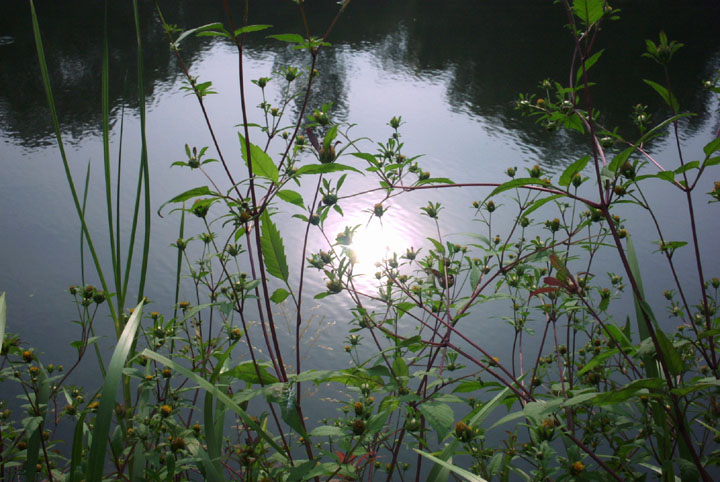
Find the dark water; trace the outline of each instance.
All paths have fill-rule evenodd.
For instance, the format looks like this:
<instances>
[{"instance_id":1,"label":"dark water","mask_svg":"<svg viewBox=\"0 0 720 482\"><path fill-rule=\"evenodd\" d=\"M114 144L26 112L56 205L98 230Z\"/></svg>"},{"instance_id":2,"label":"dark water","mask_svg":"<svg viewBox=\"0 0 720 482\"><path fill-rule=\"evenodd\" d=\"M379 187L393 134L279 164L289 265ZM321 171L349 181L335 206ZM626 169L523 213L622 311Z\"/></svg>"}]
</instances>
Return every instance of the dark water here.
<instances>
[{"instance_id":1,"label":"dark water","mask_svg":"<svg viewBox=\"0 0 720 482\"><path fill-rule=\"evenodd\" d=\"M551 134L513 110L518 93L534 91L543 78L566 81L572 46L563 10L551 1L525 0L355 0L331 37L333 48L322 53L312 100L317 104L333 101L335 119L358 124L352 133L379 141L389 136L388 120L395 115L404 116L403 137L408 154L424 154L423 168L458 181L503 181L507 166L529 167L537 163L554 174L588 150L585 138L561 133ZM66 344L76 336L69 323L75 311L65 287L79 283L79 228L54 140L37 67L27 2L5 1L0 6L0 291L7 291L9 332L18 332L56 363L73 354ZM715 1L657 1L615 1L623 19L605 24L597 47L606 49L603 59L593 69L593 94L604 124L629 131L633 104L643 103L657 120L668 114L642 78L661 80L662 71L649 60L640 58L646 37L656 39L660 29L685 44L672 63L671 80L682 108L699 114L683 122L683 142L688 158L697 159L720 125L717 102L700 86L720 65L720 4ZM57 103L74 175L79 183L89 162L92 167L89 213L100 245L104 236L100 94L103 7L100 2L38 1L37 7ZM183 145L210 145L195 101L179 90L183 81L150 2L141 2L142 28L146 64L144 89L149 96L148 127L153 203L156 208L172 196L205 181L169 164L183 158ZM140 153L133 19L128 2L110 2L111 103L113 107L113 152L118 153L120 119L124 113L123 157L131 179ZM192 73L212 82L219 94L208 98L208 108L226 151L239 158L234 125L241 122L234 50L221 40L188 39L182 51ZM483 198L488 191L463 190L410 196L390 207L382 228L369 236L392 240L393 250L420 245L431 226L418 216L418 207L433 199L453 208L444 210L441 224L446 233L466 233L478 228L467 223L471 201ZM345 302L335 297L331 303L313 308L309 336L315 336L307 366L323 367L329 362L348 363L342 348L349 316ZM148 296L157 302L151 309L171 310L175 252L168 247L177 237L177 217L153 218L153 238ZM269 75L286 64L304 65L307 59L259 33L250 38L246 67L251 79ZM224 18L220 1L161 1L167 20L187 29ZM302 25L291 1L250 1L250 23L271 23L274 33L302 32ZM654 263L651 226L640 217L629 226L639 248L653 299L671 284L663 264ZM698 221L704 228L702 249L710 277L720 274L717 216L703 201L698 201ZM685 213L678 210L680 197L657 186L651 194L667 224L668 239L684 239L689 229ZM497 311L482 315L483 340L491 346L507 343L508 330ZM319 34L335 13L335 1L313 1L307 6L312 28ZM364 223L375 199L363 199L345 205L346 219L336 221L336 227ZM678 166L671 142L660 139L650 149L669 168ZM300 262L292 253L302 231L284 232L295 276ZM324 289L324 281L313 274L308 281L311 295ZM129 181L121 195L126 206L132 200L134 186ZM249 88L249 106L260 103L257 88ZM690 263L681 263L680 275L693 273ZM701 192L709 191L714 178L707 176ZM79 373L93 376L92 365Z\"/></svg>"}]
</instances>

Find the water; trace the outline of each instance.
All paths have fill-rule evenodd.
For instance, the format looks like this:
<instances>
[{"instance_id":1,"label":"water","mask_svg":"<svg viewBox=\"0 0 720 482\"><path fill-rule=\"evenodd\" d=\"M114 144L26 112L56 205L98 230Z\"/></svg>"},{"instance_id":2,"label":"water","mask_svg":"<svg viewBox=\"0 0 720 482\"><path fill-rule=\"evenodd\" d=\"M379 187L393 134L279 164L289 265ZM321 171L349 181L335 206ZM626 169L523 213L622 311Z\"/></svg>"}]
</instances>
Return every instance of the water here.
<instances>
[{"instance_id":1,"label":"water","mask_svg":"<svg viewBox=\"0 0 720 482\"><path fill-rule=\"evenodd\" d=\"M571 46L562 9L548 1L355 1L331 37L334 47L320 55L320 76L313 93L316 103L333 101L335 119L358 124L351 133L381 142L389 135L388 119L401 114L406 155L423 154L422 167L435 175L459 181L503 181L507 166L529 167L536 164L555 174L588 150L585 138L566 134L551 134L513 110L518 92L532 92L543 78L566 79ZM74 351L66 345L77 335L67 321L76 317L66 286L79 283L79 228L52 133L36 62L28 6L23 2L0 3L0 180L0 291L7 291L9 332L16 332L46 355L44 361L67 364ZM662 71L649 60L640 58L646 37L655 39L660 28L685 45L672 64L671 79L682 107L699 114L683 123L683 143L689 159L702 158L702 147L719 128L718 104L700 86L720 65L720 35L716 27L720 9L716 2L617 1L623 20L605 24L598 46L606 49L603 60L593 68L596 83L593 94L606 124L631 129L631 105L646 103L656 120L667 115L642 78L661 79ZM80 185L88 163L92 166L89 212L92 226L103 227L102 145L99 133L102 7L77 1L58 2L40 1L37 5L58 108L76 182ZM154 211L173 195L206 182L185 169L169 166L184 157L183 145L211 145L195 100L179 90L183 80L148 2L141 3L148 100L149 152ZM381 227L373 220L371 238L384 237L399 251L422 244L433 224L417 215L428 200L443 202L442 227L454 242L469 242L459 234L480 229L467 223L471 201L483 198L488 190L454 189L410 195L392 202ZM139 152L133 20L126 3L111 2L111 28L113 152L118 153L120 120L124 112L123 158L128 180L133 178ZM207 104L223 148L234 156L234 172L242 172L235 126L240 120L235 54L230 44L210 39L187 39L182 51L192 73L212 82L219 95L208 97ZM346 366L345 341L349 302L338 296L322 306L307 299L313 318L308 334L317 350L308 350L307 367ZM152 309L171 310L175 258L169 246L178 236L178 216L153 217L150 277L146 294L156 302ZM288 62L300 65L307 60L260 33L250 37L246 67L249 79L269 75ZM648 222L640 217L630 226L641 256L644 277L657 281L648 292L652 301L660 301L662 290L670 286L667 270L652 253L655 236ZM222 18L221 8L200 1L161 2L168 22L190 28ZM299 32L302 28L291 2L252 2L250 23L273 23L273 33ZM682 198L657 181L650 194L660 213L674 220L666 226L668 239L686 239L688 228L686 213L677 209ZM704 226L703 254L710 277L720 274L717 215L701 199L696 202L699 224ZM332 228L367 223L367 213L378 197L369 196L344 203L346 219L333 221ZM487 346L506 346L509 332L496 310L479 320ZM332 18L335 2L309 2L308 13L316 32ZM293 276L299 272L298 247L302 231L284 232ZM676 168L672 142L662 139L651 146L651 153ZM324 289L324 280L312 272L308 277L307 297ZM121 196L127 206L134 194L133 182L126 182ZM259 90L250 84L248 106L260 103ZM96 376L90 364L81 366L78 376ZM692 274L692 263L679 263L681 276ZM710 191L713 177L707 176L701 191ZM96 230L97 243L102 245L105 229ZM97 328L109 336L109 324ZM376 148L368 142L363 149L371 152ZM222 175L216 166L210 174Z\"/></svg>"}]
</instances>

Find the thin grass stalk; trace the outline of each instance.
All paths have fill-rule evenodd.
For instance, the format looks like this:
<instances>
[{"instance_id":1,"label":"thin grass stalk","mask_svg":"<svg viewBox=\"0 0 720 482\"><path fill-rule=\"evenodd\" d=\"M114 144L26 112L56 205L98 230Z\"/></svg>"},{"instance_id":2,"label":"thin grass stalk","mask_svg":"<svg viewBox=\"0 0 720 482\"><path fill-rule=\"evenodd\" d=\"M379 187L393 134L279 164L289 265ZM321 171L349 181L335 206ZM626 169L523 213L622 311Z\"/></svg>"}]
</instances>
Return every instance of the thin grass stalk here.
<instances>
[{"instance_id":1,"label":"thin grass stalk","mask_svg":"<svg viewBox=\"0 0 720 482\"><path fill-rule=\"evenodd\" d=\"M81 282L84 287L85 285L85 250L84 246L85 242L84 233L83 229L81 227L80 234L80 258L81 278ZM91 169L91 164L89 160L88 162L83 191L82 212L85 213L86 211L87 200L89 191L89 185Z\"/></svg>"},{"instance_id":2,"label":"thin grass stalk","mask_svg":"<svg viewBox=\"0 0 720 482\"><path fill-rule=\"evenodd\" d=\"M124 130L124 122L125 102L123 101L121 106L120 123L120 127L118 143L118 156L116 188L116 198L115 202L116 208L115 212L116 216L116 237L117 261L118 267L122 266L120 216L121 206L120 200L121 188L122 162L122 149ZM126 79L125 77L123 93L126 93ZM120 296L121 292L116 295ZM124 299L124 291L122 294Z\"/></svg>"},{"instance_id":3,"label":"thin grass stalk","mask_svg":"<svg viewBox=\"0 0 720 482\"><path fill-rule=\"evenodd\" d=\"M133 10L135 22L137 45L138 91L138 106L140 118L141 142L141 166L143 173L142 181L144 182L144 229L143 250L141 266L140 279L138 289L138 302L143 298L147 272L149 256L151 225L151 213L150 180L147 149L146 126L146 102L144 88L144 61L137 0L133 0Z\"/></svg>"},{"instance_id":4,"label":"thin grass stalk","mask_svg":"<svg viewBox=\"0 0 720 482\"><path fill-rule=\"evenodd\" d=\"M33 0L30 0L30 5L33 30L41 75L56 138L68 184L76 211L78 215L99 279L104 291L110 292L102 267L89 231L75 185L64 146L58 117L51 86L49 74L36 11ZM116 333L120 333L120 323L116 307L111 297L107 297L107 302L116 329Z\"/></svg>"},{"instance_id":5,"label":"thin grass stalk","mask_svg":"<svg viewBox=\"0 0 720 482\"><path fill-rule=\"evenodd\" d=\"M108 9L108 2L106 0L104 7L103 32L103 50L101 84L102 133L104 174L106 205L106 209L112 265L112 272L115 284L115 291L120 295L119 291L121 283L121 275L115 241L115 233L113 215L113 210L110 155L109 139L110 135L109 114L110 109L109 104L109 68L108 23L107 19ZM122 309L121 297L118 301L119 308Z\"/></svg>"}]
</instances>

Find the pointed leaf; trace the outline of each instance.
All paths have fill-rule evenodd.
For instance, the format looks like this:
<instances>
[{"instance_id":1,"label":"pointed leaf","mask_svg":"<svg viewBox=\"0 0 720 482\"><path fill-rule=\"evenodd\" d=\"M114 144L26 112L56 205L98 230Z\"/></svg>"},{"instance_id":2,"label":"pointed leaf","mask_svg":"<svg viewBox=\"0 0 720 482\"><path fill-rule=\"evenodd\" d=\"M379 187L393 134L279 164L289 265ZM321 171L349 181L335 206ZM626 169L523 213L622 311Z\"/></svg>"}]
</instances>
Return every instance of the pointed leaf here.
<instances>
[{"instance_id":1,"label":"pointed leaf","mask_svg":"<svg viewBox=\"0 0 720 482\"><path fill-rule=\"evenodd\" d=\"M252 171L254 175L266 178L276 183L279 178L279 173L277 167L272 160L269 155L258 146L254 144L250 143L250 159L252 166ZM242 150L242 156L246 164L249 168L248 160L247 145L246 139L239 132L238 134Z\"/></svg>"},{"instance_id":2,"label":"pointed leaf","mask_svg":"<svg viewBox=\"0 0 720 482\"><path fill-rule=\"evenodd\" d=\"M442 441L452 428L454 421L454 413L451 407L447 404L434 402L427 402L418 406L418 409L426 419L436 433L438 441Z\"/></svg>"},{"instance_id":3,"label":"pointed leaf","mask_svg":"<svg viewBox=\"0 0 720 482\"><path fill-rule=\"evenodd\" d=\"M559 185L564 187L568 187L571 182L576 174L580 173L585 167L590 159L589 155L577 160L565 169L561 176L559 180Z\"/></svg>"},{"instance_id":4,"label":"pointed leaf","mask_svg":"<svg viewBox=\"0 0 720 482\"><path fill-rule=\"evenodd\" d=\"M270 299L275 303L278 304L285 300L290 294L288 291L282 288L278 288L278 289L274 291Z\"/></svg>"},{"instance_id":5,"label":"pointed leaf","mask_svg":"<svg viewBox=\"0 0 720 482\"><path fill-rule=\"evenodd\" d=\"M311 164L300 167L296 173L296 175L311 174L321 174L333 172L344 171L353 171L358 173L363 174L362 172L357 169L353 167L341 164L334 162L335 163L323 164Z\"/></svg>"},{"instance_id":6,"label":"pointed leaf","mask_svg":"<svg viewBox=\"0 0 720 482\"><path fill-rule=\"evenodd\" d=\"M285 254L283 240L275 225L271 220L267 210L261 215L261 243L263 258L265 262L265 267L268 273L284 281L288 280L289 271Z\"/></svg>"},{"instance_id":7,"label":"pointed leaf","mask_svg":"<svg viewBox=\"0 0 720 482\"><path fill-rule=\"evenodd\" d=\"M287 202L298 206L304 209L304 201L301 195L295 191L287 189L281 190L277 192L278 197Z\"/></svg>"},{"instance_id":8,"label":"pointed leaf","mask_svg":"<svg viewBox=\"0 0 720 482\"><path fill-rule=\"evenodd\" d=\"M235 37L245 33L249 33L264 30L268 28L272 27L272 25L259 24L257 25L249 25L236 29L234 33Z\"/></svg>"}]
</instances>

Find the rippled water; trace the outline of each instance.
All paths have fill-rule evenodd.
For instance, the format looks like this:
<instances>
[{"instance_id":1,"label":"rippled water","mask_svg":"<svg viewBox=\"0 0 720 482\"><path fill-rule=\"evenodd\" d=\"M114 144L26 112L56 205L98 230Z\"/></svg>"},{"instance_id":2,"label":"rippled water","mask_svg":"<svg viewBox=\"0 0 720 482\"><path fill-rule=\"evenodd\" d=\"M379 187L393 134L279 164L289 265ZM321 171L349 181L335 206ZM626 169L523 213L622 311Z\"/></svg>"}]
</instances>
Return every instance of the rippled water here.
<instances>
[{"instance_id":1,"label":"rippled water","mask_svg":"<svg viewBox=\"0 0 720 482\"><path fill-rule=\"evenodd\" d=\"M565 79L571 44L563 28L563 12L549 1L355 1L331 38L335 45L320 57L321 76L313 94L317 103L334 101L336 119L357 124L352 134L382 142L390 133L387 123L395 114L403 117L402 137L407 155L423 154L421 165L435 176L461 181L503 181L507 166L529 167L536 163L556 174L587 148L584 139L568 134L550 134L512 110L518 92L532 91L543 78ZM79 227L54 142L36 65L27 9L16 2L3 2L0 6L0 236L0 291L8 291L8 330L19 333L42 351L61 358L71 356L73 306L65 287L79 283ZM629 128L632 104L660 105L640 79L662 75L649 61L639 59L646 39L664 28L672 38L687 43L674 64L672 78L682 105L700 114L685 123L684 145L694 159L719 127L718 105L699 85L720 66L720 40L716 26L719 11L716 2L616 2L623 10L623 21L608 24L600 37L607 57L594 68L597 77L596 98L607 124ZM80 184L89 163L92 167L89 214L101 245L104 229L99 90L101 9L41 1L37 3L59 110L74 175ZM182 80L148 3L143 5L143 34L148 65L145 89L149 92L148 126L153 204L156 208L179 192L205 182L189 172L169 165L184 157L183 146L211 144L194 99L181 92ZM411 194L390 203L382 224L371 220L369 239L383 238L375 250L419 248L435 227L418 213L428 200L443 202L442 229L455 242L468 242L462 233L476 233L481 227L468 221L471 203L488 192L463 188ZM235 51L221 40L188 40L184 52L192 73L212 82L219 94L208 98L207 106L224 149L233 154L236 172L242 172L235 126L240 120ZM124 121L123 156L128 173L133 173L139 150L139 124L136 108L133 40L129 12L121 5L114 5L111 17L113 152L119 148L120 120ZM309 366L346 365L343 347L349 302L338 295L331 302L313 306L309 333L318 349L310 352ZM152 309L170 309L176 254L168 247L178 236L178 216L153 217L153 238L148 295L158 303ZM251 79L269 75L288 62L303 62L296 53L259 36L252 40L245 65ZM222 13L200 1L164 2L168 20L188 28L216 20ZM289 1L258 3L254 22L275 23L275 33L301 30ZM490 346L501 346L508 334L497 307L474 319L472 332ZM331 231L349 225L366 225L377 194L344 202L345 218L329 222ZM710 273L718 272L717 217L703 204L698 206L699 221L711 232L702 244ZM644 261L651 260L653 233L645 220L631 225ZM651 195L662 213L672 219L680 198L659 187ZM298 276L301 230L284 232L293 276ZM309 16L319 24L328 20L335 2L313 2ZM669 231L669 239L681 239L687 234L687 220L679 212ZM675 159L670 141L658 141L651 149L660 159ZM648 279L667 280L667 274L653 262L642 264ZM323 290L325 281L314 272L308 278L308 296ZM360 269L370 273L362 288L372 290L372 261L363 260ZM134 186L129 181L121 194L126 206L132 200ZM249 106L260 102L258 89L249 87ZM356 191L374 186L368 179L354 184ZM668 114L658 107L650 107L656 118ZM510 220L498 216L499 229ZM374 152L375 146L368 141L363 149ZM314 246L322 245L319 236L313 235ZM210 175L223 175L216 166ZM110 325L98 329L109 334Z\"/></svg>"}]
</instances>

